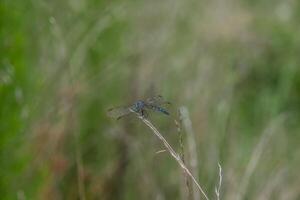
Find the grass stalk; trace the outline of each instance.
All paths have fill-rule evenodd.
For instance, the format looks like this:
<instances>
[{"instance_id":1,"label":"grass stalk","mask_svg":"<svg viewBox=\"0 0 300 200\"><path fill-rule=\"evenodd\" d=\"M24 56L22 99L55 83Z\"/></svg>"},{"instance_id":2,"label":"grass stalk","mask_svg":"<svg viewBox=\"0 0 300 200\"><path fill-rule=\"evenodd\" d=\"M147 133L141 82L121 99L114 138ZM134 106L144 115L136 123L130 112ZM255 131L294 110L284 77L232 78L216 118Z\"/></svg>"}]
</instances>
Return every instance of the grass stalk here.
<instances>
[{"instance_id":1,"label":"grass stalk","mask_svg":"<svg viewBox=\"0 0 300 200\"><path fill-rule=\"evenodd\" d=\"M219 180L218 187L215 188L215 192L217 199L218 200L220 200L220 191L222 183L222 168L220 164L221 163L218 163L219 171Z\"/></svg>"},{"instance_id":2,"label":"grass stalk","mask_svg":"<svg viewBox=\"0 0 300 200\"><path fill-rule=\"evenodd\" d=\"M186 132L187 138L187 142L189 161L190 166L193 174L194 174L197 178L199 174L198 167L198 159L197 150L195 133L193 129L191 120L189 114L188 110L185 106L181 106L179 110L180 119L183 125ZM200 198L200 194L196 187L194 185L193 190L193 199L195 200L199 200Z\"/></svg>"},{"instance_id":3,"label":"grass stalk","mask_svg":"<svg viewBox=\"0 0 300 200\"><path fill-rule=\"evenodd\" d=\"M189 178L185 172L183 172L183 177L182 186L185 182L186 188L188 190L182 191L182 195L186 195L181 197L183 198L181 199L192 200L193 198L193 190L192 185ZM184 164L186 164L185 158L184 147L183 134L181 130L181 123L179 123L175 118L174 121L177 127L177 132L178 132L180 148L179 153L180 157ZM179 115L180 117L180 113L179 111ZM181 187L182 189L185 187ZM199 198L196 200L200 200ZM198 190L197 191L198 193Z\"/></svg>"},{"instance_id":4,"label":"grass stalk","mask_svg":"<svg viewBox=\"0 0 300 200\"><path fill-rule=\"evenodd\" d=\"M160 133L152 123L147 119L141 116L137 116L152 130L152 132L158 137L159 141L160 139L170 154L177 162L187 175L191 178L205 198L207 200L209 200L208 196L206 194L200 185L187 167L181 159L179 155L178 155L167 141Z\"/></svg>"},{"instance_id":5,"label":"grass stalk","mask_svg":"<svg viewBox=\"0 0 300 200\"><path fill-rule=\"evenodd\" d=\"M270 123L267 127L263 132L259 140L259 141L255 147L252 154L241 181L239 190L235 199L239 200L243 199L247 191L248 185L250 184L250 180L256 168L259 163L263 153L269 142L271 138L279 128L282 123L285 119L285 115L281 114L270 122Z\"/></svg>"}]
</instances>

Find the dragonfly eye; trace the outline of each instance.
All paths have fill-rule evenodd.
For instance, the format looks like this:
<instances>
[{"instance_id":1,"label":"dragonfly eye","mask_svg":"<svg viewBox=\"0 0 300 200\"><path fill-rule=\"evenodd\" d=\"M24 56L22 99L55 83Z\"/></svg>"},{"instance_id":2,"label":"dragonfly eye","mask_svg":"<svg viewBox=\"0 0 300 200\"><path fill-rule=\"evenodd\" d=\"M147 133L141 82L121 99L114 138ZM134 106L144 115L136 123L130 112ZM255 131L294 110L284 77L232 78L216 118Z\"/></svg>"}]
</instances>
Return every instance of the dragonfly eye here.
<instances>
[{"instance_id":1,"label":"dragonfly eye","mask_svg":"<svg viewBox=\"0 0 300 200\"><path fill-rule=\"evenodd\" d=\"M134 104L131 108L134 112L138 112L138 108L136 104Z\"/></svg>"},{"instance_id":2,"label":"dragonfly eye","mask_svg":"<svg viewBox=\"0 0 300 200\"><path fill-rule=\"evenodd\" d=\"M136 105L136 107L140 109L140 108L144 107L144 102L140 101L137 101L135 105Z\"/></svg>"},{"instance_id":3,"label":"dragonfly eye","mask_svg":"<svg viewBox=\"0 0 300 200\"><path fill-rule=\"evenodd\" d=\"M134 112L139 112L139 111L141 108L140 104L138 103L140 102L137 102L133 104L132 109Z\"/></svg>"}]
</instances>

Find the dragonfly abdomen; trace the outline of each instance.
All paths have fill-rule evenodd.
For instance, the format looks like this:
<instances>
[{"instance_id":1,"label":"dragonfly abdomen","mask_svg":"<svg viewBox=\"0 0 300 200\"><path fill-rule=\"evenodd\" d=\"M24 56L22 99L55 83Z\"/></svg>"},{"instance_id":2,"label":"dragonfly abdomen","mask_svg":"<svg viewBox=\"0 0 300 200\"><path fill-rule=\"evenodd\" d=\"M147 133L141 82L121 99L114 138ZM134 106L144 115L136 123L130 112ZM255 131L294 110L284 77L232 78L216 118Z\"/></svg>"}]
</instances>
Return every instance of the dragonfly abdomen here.
<instances>
[{"instance_id":1,"label":"dragonfly abdomen","mask_svg":"<svg viewBox=\"0 0 300 200\"><path fill-rule=\"evenodd\" d=\"M165 110L165 109L158 106L151 105L147 107L150 107L148 108L153 110L156 111L163 113L167 115L169 115L169 112Z\"/></svg>"}]
</instances>

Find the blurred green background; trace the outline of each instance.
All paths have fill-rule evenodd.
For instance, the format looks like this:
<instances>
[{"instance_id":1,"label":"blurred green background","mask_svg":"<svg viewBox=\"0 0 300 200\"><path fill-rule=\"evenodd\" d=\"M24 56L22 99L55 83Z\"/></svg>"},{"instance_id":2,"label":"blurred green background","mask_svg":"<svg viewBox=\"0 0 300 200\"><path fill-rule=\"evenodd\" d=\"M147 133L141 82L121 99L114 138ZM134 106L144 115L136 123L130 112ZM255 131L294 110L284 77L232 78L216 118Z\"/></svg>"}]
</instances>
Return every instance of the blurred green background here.
<instances>
[{"instance_id":1,"label":"blurred green background","mask_svg":"<svg viewBox=\"0 0 300 200\"><path fill-rule=\"evenodd\" d=\"M221 199L285 199L300 199L300 142L300 2L295 0L240 0L192 0L138 1L68 0L64 1L28 0L1 0L0 5L0 199L158 199L193 199L187 189L182 171L168 153L155 153L163 148L160 142L140 120L129 118L115 121L106 117L106 110L111 107L126 104L160 93L173 104L169 109L172 114L170 118L152 113L150 119L176 150L180 153L180 138L173 120L177 115L177 108L186 105L195 135L194 174L210 198L216 199L214 189L218 182L218 161L223 167L223 180L221 190ZM187 139L187 130L182 126L183 146L187 166L192 156Z\"/></svg>"}]
</instances>

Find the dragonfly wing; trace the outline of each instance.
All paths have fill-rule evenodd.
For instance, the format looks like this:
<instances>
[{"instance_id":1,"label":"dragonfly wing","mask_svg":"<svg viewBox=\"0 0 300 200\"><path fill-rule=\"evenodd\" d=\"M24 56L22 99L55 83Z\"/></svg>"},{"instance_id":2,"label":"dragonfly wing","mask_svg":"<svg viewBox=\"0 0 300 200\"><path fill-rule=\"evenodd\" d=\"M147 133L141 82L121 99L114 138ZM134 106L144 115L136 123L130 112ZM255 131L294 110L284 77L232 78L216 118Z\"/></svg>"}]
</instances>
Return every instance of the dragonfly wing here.
<instances>
[{"instance_id":1,"label":"dragonfly wing","mask_svg":"<svg viewBox=\"0 0 300 200\"><path fill-rule=\"evenodd\" d=\"M166 104L170 104L171 103L167 101L160 95L158 95L147 99L146 102L147 104L151 105L155 105L157 106Z\"/></svg>"},{"instance_id":2,"label":"dragonfly wing","mask_svg":"<svg viewBox=\"0 0 300 200\"><path fill-rule=\"evenodd\" d=\"M115 107L117 108L113 108L109 109L107 113L109 117L115 118L116 119L120 119L120 118L129 114L132 113L132 109L131 111L130 107Z\"/></svg>"}]
</instances>

